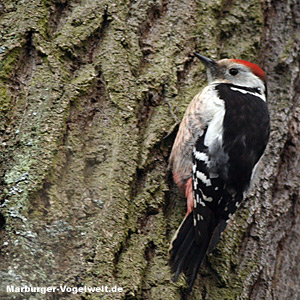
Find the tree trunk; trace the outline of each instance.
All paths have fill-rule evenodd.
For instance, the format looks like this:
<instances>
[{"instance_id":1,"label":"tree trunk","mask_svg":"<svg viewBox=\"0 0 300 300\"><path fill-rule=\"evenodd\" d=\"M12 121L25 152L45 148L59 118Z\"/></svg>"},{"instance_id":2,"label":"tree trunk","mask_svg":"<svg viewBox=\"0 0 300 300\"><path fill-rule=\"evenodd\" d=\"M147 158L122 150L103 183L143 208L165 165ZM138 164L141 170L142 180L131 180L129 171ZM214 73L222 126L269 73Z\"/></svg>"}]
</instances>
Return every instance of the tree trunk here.
<instances>
[{"instance_id":1,"label":"tree trunk","mask_svg":"<svg viewBox=\"0 0 300 300\"><path fill-rule=\"evenodd\" d=\"M9 299L63 299L131 299L158 300L207 299L300 300L300 218L299 195L300 169L300 81L299 70L300 36L300 6L297 0L278 1L236 0L219 1L117 0L35 0L29 1L5 0L0 3L0 105L1 163L0 298ZM214 59L229 57L245 59L261 65L268 75L269 102L272 124L271 139L254 184L247 198L223 236L217 248L204 262L191 295L187 295L184 277L176 283L172 282L167 261L170 239L185 215L185 199L177 190L168 172L168 156L181 118L189 102L206 82L205 70L192 54L194 50ZM7 286L60 287L99 287L103 285L120 287L124 291L115 293L58 291L45 293L9 292Z\"/></svg>"}]
</instances>

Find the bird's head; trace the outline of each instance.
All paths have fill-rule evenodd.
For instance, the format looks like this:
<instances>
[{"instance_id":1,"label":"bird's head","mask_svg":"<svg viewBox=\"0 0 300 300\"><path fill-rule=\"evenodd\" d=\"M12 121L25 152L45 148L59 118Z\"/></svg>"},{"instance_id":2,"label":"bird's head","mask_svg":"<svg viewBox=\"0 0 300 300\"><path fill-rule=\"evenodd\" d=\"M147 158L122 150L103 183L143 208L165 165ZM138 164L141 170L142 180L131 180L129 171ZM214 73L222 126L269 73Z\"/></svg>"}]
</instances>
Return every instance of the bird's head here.
<instances>
[{"instance_id":1,"label":"bird's head","mask_svg":"<svg viewBox=\"0 0 300 300\"><path fill-rule=\"evenodd\" d=\"M265 92L266 86L266 75L264 71L257 65L253 63L244 60L236 59L224 59L217 61L215 61L199 54L200 53L194 52L195 56L200 59L202 63L206 66L207 70L207 75L209 83L215 82L218 83L229 83L237 85L242 86L253 88L258 88Z\"/></svg>"}]
</instances>

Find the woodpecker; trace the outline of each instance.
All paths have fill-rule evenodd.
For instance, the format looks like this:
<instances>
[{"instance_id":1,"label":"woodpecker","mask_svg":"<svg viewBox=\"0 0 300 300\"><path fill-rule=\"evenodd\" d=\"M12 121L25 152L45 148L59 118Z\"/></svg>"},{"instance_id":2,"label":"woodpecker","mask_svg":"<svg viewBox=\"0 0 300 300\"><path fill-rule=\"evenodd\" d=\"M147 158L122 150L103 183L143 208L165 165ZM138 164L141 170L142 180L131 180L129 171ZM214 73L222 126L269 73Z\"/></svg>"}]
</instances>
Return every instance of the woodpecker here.
<instances>
[{"instance_id":1,"label":"woodpecker","mask_svg":"<svg viewBox=\"0 0 300 300\"><path fill-rule=\"evenodd\" d=\"M185 275L190 292L204 257L214 249L233 214L240 205L252 179L256 167L266 147L269 138L270 126L270 118L266 101L267 97L266 76L263 70L254 63L238 59L224 59L217 61L210 59L195 52L195 56L206 66L207 72L208 85L198 94L193 98L186 111L178 131L171 153L169 162L172 169L174 181L180 189L184 191L187 199L187 212L181 224L172 239L169 251L170 256L169 261L175 282L182 271Z\"/></svg>"}]
</instances>

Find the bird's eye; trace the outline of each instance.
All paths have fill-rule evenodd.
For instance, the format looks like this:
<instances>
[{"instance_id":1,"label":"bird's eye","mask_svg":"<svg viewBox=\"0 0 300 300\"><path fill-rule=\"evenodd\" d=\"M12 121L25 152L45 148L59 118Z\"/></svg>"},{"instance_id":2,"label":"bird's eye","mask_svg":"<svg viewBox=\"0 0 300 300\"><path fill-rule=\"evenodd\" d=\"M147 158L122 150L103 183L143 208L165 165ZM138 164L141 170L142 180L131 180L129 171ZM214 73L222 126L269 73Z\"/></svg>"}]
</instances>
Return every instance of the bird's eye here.
<instances>
[{"instance_id":1,"label":"bird's eye","mask_svg":"<svg viewBox=\"0 0 300 300\"><path fill-rule=\"evenodd\" d=\"M237 75L239 73L238 69L235 68L231 68L229 71L229 73L233 76Z\"/></svg>"}]
</instances>

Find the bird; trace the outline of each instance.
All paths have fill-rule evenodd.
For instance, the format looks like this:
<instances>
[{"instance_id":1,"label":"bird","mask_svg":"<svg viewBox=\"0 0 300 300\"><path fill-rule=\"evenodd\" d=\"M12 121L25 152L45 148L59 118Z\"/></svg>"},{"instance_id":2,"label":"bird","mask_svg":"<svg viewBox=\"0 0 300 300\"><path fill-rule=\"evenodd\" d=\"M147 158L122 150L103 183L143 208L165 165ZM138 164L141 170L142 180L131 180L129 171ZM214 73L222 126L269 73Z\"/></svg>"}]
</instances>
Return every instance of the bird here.
<instances>
[{"instance_id":1,"label":"bird","mask_svg":"<svg viewBox=\"0 0 300 300\"><path fill-rule=\"evenodd\" d=\"M169 263L174 282L178 280L179 274L184 273L189 291L191 290L205 255L210 253L214 250L229 222L245 197L245 193L249 188L256 168L266 148L270 133L270 119L267 101L267 95L266 74L258 65L241 59L223 59L216 61L194 51L194 55L206 66L208 84L193 99L188 106L179 127L169 158L169 166L172 170L173 178L179 189L183 191L187 200L187 212L182 222L171 240L169 251Z\"/></svg>"}]
</instances>

